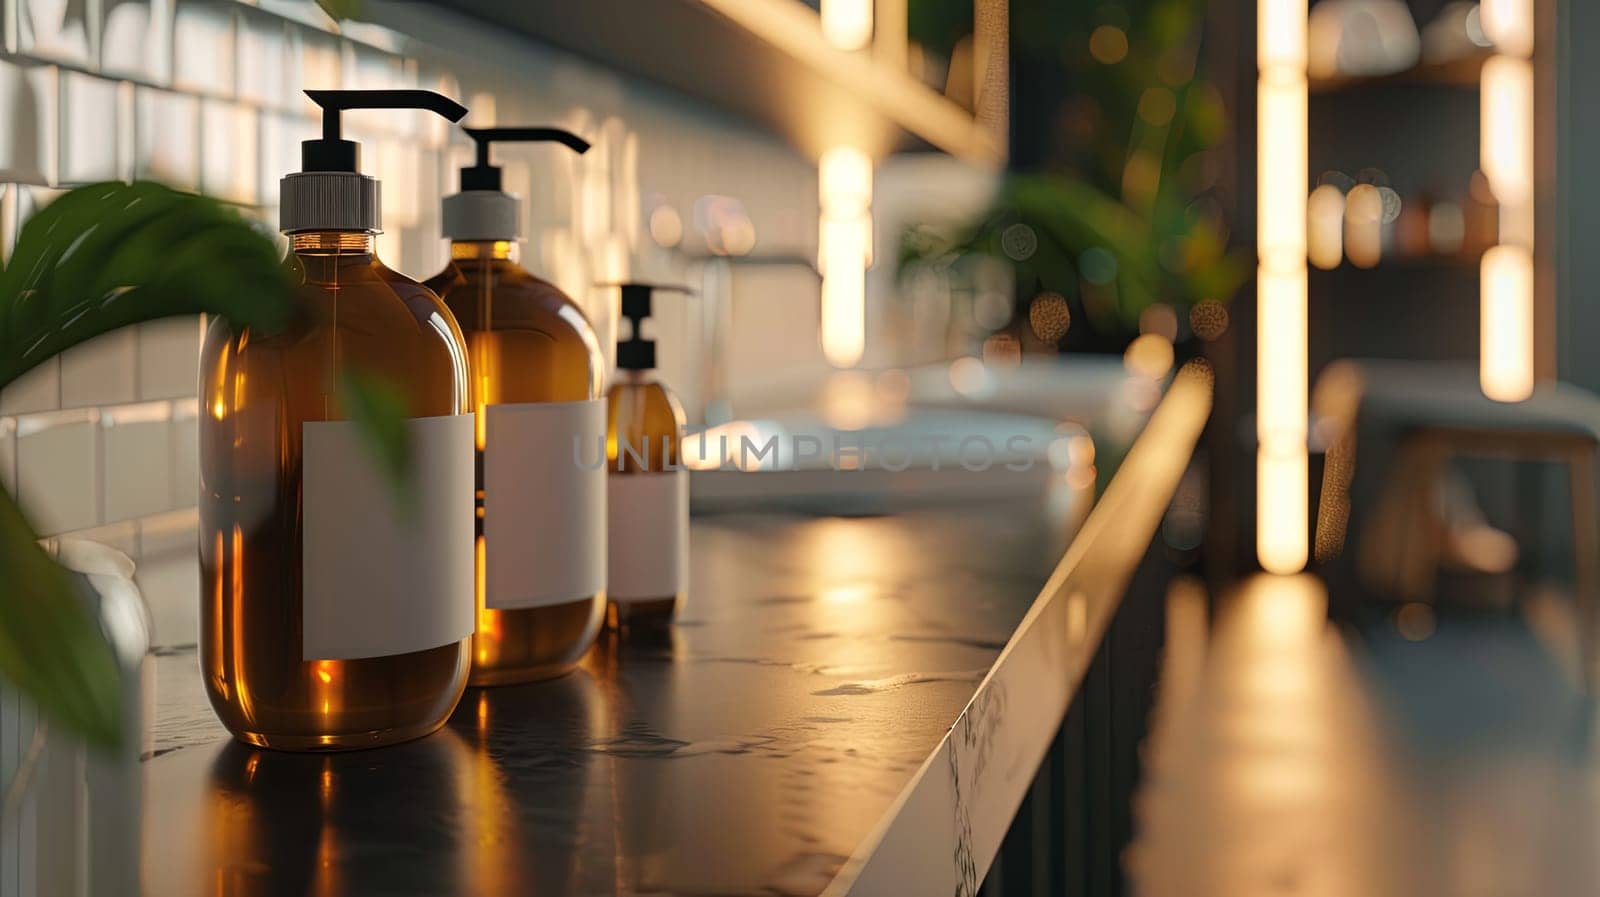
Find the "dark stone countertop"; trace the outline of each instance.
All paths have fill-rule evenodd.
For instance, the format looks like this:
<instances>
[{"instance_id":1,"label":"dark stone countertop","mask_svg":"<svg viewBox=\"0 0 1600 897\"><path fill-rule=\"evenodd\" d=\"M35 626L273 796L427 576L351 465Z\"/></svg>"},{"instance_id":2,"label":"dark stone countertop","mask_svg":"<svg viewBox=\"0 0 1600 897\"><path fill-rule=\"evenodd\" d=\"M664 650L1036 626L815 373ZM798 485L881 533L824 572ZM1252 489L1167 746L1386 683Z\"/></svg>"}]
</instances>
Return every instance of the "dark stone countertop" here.
<instances>
[{"instance_id":1,"label":"dark stone countertop","mask_svg":"<svg viewBox=\"0 0 1600 897\"><path fill-rule=\"evenodd\" d=\"M849 887L865 857L896 826L951 825L948 807L933 821L905 808L906 797L1022 621L1066 546L1065 527L1040 496L860 518L738 513L696 519L693 536L692 594L675 628L655 639L603 637L579 671L563 679L529 686L469 691L446 729L426 739L382 750L331 755L298 755L251 749L228 741L204 701L192 648L160 657L155 756L146 765L144 888L149 895L453 894L815 894ZM950 850L933 839L926 861L949 866ZM1011 689L1011 711L1027 713L1029 696ZM1027 762L1011 762L1006 774L1027 781ZM935 784L957 777L953 752ZM1040 709L1043 719L1059 719L1054 696ZM988 825L997 844L1007 817Z\"/></svg>"}]
</instances>

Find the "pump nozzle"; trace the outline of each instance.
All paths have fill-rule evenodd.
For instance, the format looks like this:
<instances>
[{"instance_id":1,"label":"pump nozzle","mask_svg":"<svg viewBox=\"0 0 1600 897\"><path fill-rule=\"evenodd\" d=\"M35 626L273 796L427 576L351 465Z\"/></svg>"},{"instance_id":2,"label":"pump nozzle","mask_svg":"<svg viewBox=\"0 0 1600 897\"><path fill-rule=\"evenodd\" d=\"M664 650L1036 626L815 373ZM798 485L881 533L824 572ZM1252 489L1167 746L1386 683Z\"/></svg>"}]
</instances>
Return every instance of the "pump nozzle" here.
<instances>
[{"instance_id":1,"label":"pump nozzle","mask_svg":"<svg viewBox=\"0 0 1600 897\"><path fill-rule=\"evenodd\" d=\"M306 90L306 95L323 110L321 139L302 142L302 171L322 171L353 172L359 171L359 144L342 139L341 112L351 109L420 109L433 112L452 122L460 121L469 112L464 106L438 93L417 89L398 90Z\"/></svg>"},{"instance_id":2,"label":"pump nozzle","mask_svg":"<svg viewBox=\"0 0 1600 897\"><path fill-rule=\"evenodd\" d=\"M350 109L422 109L436 113L451 121L459 121L468 110L448 97L427 90L306 90L306 95L323 110L322 138L302 142L302 171L286 175L280 182L280 229L285 233L323 230L380 233L379 186L377 180L359 173L359 144L342 138L341 112Z\"/></svg>"},{"instance_id":3,"label":"pump nozzle","mask_svg":"<svg viewBox=\"0 0 1600 897\"><path fill-rule=\"evenodd\" d=\"M490 145L499 142L558 142L581 154L589 150L590 144L576 135L562 129L541 127L508 127L504 128L463 128L476 144L475 165L460 170L460 192L445 198L443 205L443 234L454 241L511 241L519 239L521 216L517 198L502 191L501 169L491 164Z\"/></svg>"},{"instance_id":4,"label":"pump nozzle","mask_svg":"<svg viewBox=\"0 0 1600 897\"><path fill-rule=\"evenodd\" d=\"M654 341L643 337L642 330L643 321L652 315L652 298L655 292L667 292L692 295L694 291L687 286L658 284L638 282L627 282L612 284L597 284L597 286L613 286L621 288L621 314L632 322L630 338L619 342L617 348L617 365L619 369L640 370L652 369L656 366Z\"/></svg>"},{"instance_id":5,"label":"pump nozzle","mask_svg":"<svg viewBox=\"0 0 1600 897\"><path fill-rule=\"evenodd\" d=\"M502 128L462 128L476 143L476 165L461 169L461 191L484 190L497 191L501 189L501 169L490 162L490 147L493 142L558 142L583 155L590 147L589 143L571 132L556 128L540 127L525 128L506 127Z\"/></svg>"}]
</instances>

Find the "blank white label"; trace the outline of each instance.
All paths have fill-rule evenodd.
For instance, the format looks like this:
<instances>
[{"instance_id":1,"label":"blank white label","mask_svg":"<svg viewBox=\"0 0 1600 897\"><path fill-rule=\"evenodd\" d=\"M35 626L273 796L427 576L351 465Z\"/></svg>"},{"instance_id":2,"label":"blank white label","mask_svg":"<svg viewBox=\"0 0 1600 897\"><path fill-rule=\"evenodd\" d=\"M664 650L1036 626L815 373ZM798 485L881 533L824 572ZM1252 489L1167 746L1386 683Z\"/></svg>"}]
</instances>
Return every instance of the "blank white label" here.
<instances>
[{"instance_id":1,"label":"blank white label","mask_svg":"<svg viewBox=\"0 0 1600 897\"><path fill-rule=\"evenodd\" d=\"M486 607L499 610L531 608L571 602L593 596L605 588L606 481L604 458L606 407L603 399L575 402L500 404L487 406L483 468Z\"/></svg>"},{"instance_id":2,"label":"blank white label","mask_svg":"<svg viewBox=\"0 0 1600 897\"><path fill-rule=\"evenodd\" d=\"M474 423L471 414L409 419L413 464L409 508L402 505L355 425L346 421L306 422L303 426L303 659L351 659L405 654L455 643L471 634L474 624Z\"/></svg>"},{"instance_id":3,"label":"blank white label","mask_svg":"<svg viewBox=\"0 0 1600 897\"><path fill-rule=\"evenodd\" d=\"M614 474L608 477L609 554L607 592L609 598L618 602L667 597L686 591L688 586L689 479L686 471L639 474Z\"/></svg>"}]
</instances>

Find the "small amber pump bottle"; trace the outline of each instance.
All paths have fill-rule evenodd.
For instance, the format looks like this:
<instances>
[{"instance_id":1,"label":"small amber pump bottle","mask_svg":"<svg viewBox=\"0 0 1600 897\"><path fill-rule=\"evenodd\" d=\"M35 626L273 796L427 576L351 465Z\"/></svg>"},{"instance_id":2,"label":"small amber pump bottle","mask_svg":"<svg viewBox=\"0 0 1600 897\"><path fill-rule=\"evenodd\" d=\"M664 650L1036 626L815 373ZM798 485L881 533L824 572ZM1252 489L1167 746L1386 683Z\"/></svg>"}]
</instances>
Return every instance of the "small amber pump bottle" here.
<instances>
[{"instance_id":1,"label":"small amber pump bottle","mask_svg":"<svg viewBox=\"0 0 1600 897\"><path fill-rule=\"evenodd\" d=\"M606 365L595 332L580 308L558 288L523 269L516 258L520 214L518 198L502 190L500 168L490 165L490 145L506 141L556 141L582 154L589 144L566 131L544 128L466 129L477 145L476 165L461 170L461 192L444 199L444 234L452 240L450 265L429 281L461 324L469 349L472 373L471 400L476 422L478 527L476 533L476 612L470 685L499 685L548 678L569 672L591 645L603 619L605 603L605 477L600 461L605 422L601 392Z\"/></svg>"},{"instance_id":2,"label":"small amber pump bottle","mask_svg":"<svg viewBox=\"0 0 1600 897\"><path fill-rule=\"evenodd\" d=\"M402 91L307 91L324 112L323 138L303 142L303 169L281 181L281 223L292 244L286 262L297 284L298 313L287 330L267 335L214 318L205 337L200 373L200 658L206 691L221 721L240 741L293 751L376 747L424 735L442 725L465 689L472 618L472 421L467 400L466 349L457 325L434 293L381 264L373 252L379 228L379 183L358 172L359 145L340 137L340 112L352 108L420 108L458 121L467 110L437 93ZM399 493L382 473L341 401L353 381L385 383L407 403L412 477Z\"/></svg>"},{"instance_id":3,"label":"small amber pump bottle","mask_svg":"<svg viewBox=\"0 0 1600 897\"><path fill-rule=\"evenodd\" d=\"M644 321L652 314L652 293L659 291L686 292L681 288L638 283L621 284L621 314L630 321L631 334L617 345L617 378L607 395L608 543L608 622L617 628L669 624L688 587L688 475L681 464L680 447L685 417L680 401L656 376L655 342L643 336Z\"/></svg>"}]
</instances>

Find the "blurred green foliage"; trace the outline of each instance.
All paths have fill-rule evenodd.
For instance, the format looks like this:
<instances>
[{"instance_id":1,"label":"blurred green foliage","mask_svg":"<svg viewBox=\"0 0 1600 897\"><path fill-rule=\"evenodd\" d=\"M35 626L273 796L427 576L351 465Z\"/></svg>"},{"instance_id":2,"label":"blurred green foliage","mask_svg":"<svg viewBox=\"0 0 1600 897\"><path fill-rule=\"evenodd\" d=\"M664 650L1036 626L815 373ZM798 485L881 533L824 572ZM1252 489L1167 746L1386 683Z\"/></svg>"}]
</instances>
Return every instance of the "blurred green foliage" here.
<instances>
[{"instance_id":1,"label":"blurred green foliage","mask_svg":"<svg viewBox=\"0 0 1600 897\"><path fill-rule=\"evenodd\" d=\"M929 266L959 273L964 258L978 253L1008 260L1014 266L1023 327L1030 297L1046 291L1065 296L1074 321L1062 345L1093 350L1118 350L1137 332L1140 312L1157 302L1173 305L1181 320L1189 306L1204 300L1228 301L1249 276L1248 253L1230 250L1226 203L1217 186L1223 161L1217 149L1228 136L1227 112L1216 89L1198 72L1207 0L1125 0L1103 3L1069 3L1023 0L1009 5L1014 96L1044 97L1046 103L1015 103L1012 114L1036 116L1022 130L1033 145L1012 148L1030 170L1008 172L993 206L974 222L925 222L908 230L900 246L900 273ZM910 0L914 39L935 39L966 9L970 29L971 0Z\"/></svg>"},{"instance_id":2,"label":"blurred green foliage","mask_svg":"<svg viewBox=\"0 0 1600 897\"><path fill-rule=\"evenodd\" d=\"M96 184L68 190L25 222L0 279L0 389L59 352L121 327L170 316L205 313L224 316L235 326L271 332L286 326L295 312L294 285L274 240L227 205L210 198L177 192L153 182ZM116 745L121 735L118 673L113 653L77 590L82 586L46 554L12 498L0 489L0 672L46 715L95 745ZM394 484L406 482L411 449L403 425L405 409L391 385L367 375L351 375L342 380L340 401Z\"/></svg>"}]
</instances>

